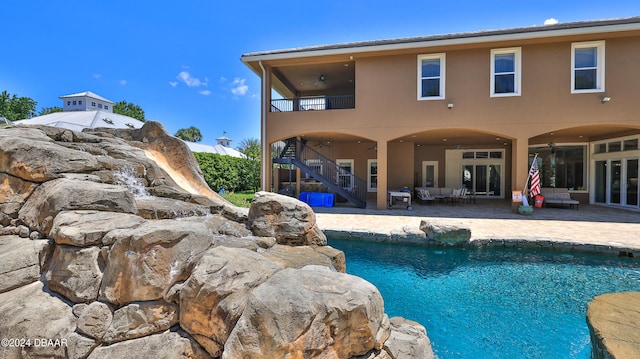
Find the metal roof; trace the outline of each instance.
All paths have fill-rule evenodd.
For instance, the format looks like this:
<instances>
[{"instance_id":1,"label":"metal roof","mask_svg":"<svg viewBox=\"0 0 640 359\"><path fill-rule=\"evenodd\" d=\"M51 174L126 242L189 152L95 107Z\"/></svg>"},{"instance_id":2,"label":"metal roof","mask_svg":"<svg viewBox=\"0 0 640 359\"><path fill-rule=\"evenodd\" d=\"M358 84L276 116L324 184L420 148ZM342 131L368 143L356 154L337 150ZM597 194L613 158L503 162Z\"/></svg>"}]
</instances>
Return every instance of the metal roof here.
<instances>
[{"instance_id":1,"label":"metal roof","mask_svg":"<svg viewBox=\"0 0 640 359\"><path fill-rule=\"evenodd\" d=\"M16 121L15 124L37 125L45 125L55 127L60 127L80 131L85 128L96 128L100 127L113 128L140 128L145 123L131 117L101 110L94 111L79 111L57 112L24 120Z\"/></svg>"},{"instance_id":2,"label":"metal roof","mask_svg":"<svg viewBox=\"0 0 640 359\"><path fill-rule=\"evenodd\" d=\"M114 102L109 100L90 91L86 91L84 92L61 96L58 98L63 99L73 98L84 97L88 97L96 99L101 101L111 103L109 104L114 104Z\"/></svg>"},{"instance_id":3,"label":"metal roof","mask_svg":"<svg viewBox=\"0 0 640 359\"><path fill-rule=\"evenodd\" d=\"M326 55L404 49L434 46L490 42L495 41L527 39L596 33L612 32L634 30L640 30L640 16L626 18L573 22L506 29L424 36L333 44L255 52L243 54L241 58L243 62Z\"/></svg>"},{"instance_id":4,"label":"metal roof","mask_svg":"<svg viewBox=\"0 0 640 359\"><path fill-rule=\"evenodd\" d=\"M214 153L222 155L226 155L241 158L247 157L242 153L232 148L223 146L219 144L215 145L206 145L198 143L191 142L185 141L187 145L188 145L192 152L197 152Z\"/></svg>"}]
</instances>

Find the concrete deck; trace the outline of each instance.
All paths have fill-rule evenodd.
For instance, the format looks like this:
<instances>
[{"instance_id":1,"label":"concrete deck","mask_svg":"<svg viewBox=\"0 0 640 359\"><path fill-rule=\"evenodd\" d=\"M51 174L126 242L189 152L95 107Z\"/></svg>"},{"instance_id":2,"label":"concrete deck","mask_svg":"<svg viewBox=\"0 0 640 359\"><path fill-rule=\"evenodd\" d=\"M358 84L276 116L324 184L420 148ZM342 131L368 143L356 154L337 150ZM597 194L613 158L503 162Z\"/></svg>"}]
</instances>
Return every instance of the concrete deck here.
<instances>
[{"instance_id":1,"label":"concrete deck","mask_svg":"<svg viewBox=\"0 0 640 359\"><path fill-rule=\"evenodd\" d=\"M513 213L510 201L500 200L478 200L476 204L470 203L461 204L439 203L423 205L413 203L413 210L409 211L404 207L395 205L393 209L377 210L375 204L370 204L365 210L340 204L335 207L314 207L319 227L329 233L339 233L353 237L374 238L388 237L392 239L394 233L418 230L421 220L425 220L445 224L461 224L471 229L471 243L490 243L494 244L520 243L524 242L545 247L553 247L619 254L619 252L630 253L634 256L640 256L640 211L607 207L595 205L580 205L579 210L553 207L535 208L532 215L522 215Z\"/></svg>"}]
</instances>

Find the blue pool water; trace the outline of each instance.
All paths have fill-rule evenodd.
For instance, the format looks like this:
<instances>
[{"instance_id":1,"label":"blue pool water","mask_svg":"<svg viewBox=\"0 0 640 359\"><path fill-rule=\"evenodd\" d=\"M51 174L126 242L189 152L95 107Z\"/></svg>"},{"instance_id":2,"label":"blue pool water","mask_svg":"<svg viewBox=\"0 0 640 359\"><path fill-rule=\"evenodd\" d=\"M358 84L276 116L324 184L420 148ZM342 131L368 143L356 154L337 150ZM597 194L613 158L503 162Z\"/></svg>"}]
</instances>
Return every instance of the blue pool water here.
<instances>
[{"instance_id":1,"label":"blue pool water","mask_svg":"<svg viewBox=\"0 0 640 359\"><path fill-rule=\"evenodd\" d=\"M347 259L347 272L362 277L378 287L385 301L385 312L390 316L400 316L420 322L426 328L436 356L441 359L454 358L590 358L591 350L589 332L586 323L586 306L596 295L622 291L640 291L640 260L592 254L526 249L461 249L420 247L360 241L329 240L329 245L344 251Z\"/></svg>"}]
</instances>

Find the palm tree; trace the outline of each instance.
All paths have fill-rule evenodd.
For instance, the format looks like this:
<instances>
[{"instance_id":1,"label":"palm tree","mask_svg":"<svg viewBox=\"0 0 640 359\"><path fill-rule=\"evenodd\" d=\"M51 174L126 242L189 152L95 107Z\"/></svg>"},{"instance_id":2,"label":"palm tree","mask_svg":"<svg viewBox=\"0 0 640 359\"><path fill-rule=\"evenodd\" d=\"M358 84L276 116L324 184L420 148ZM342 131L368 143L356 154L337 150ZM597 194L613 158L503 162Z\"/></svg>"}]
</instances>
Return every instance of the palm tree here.
<instances>
[{"instance_id":1,"label":"palm tree","mask_svg":"<svg viewBox=\"0 0 640 359\"><path fill-rule=\"evenodd\" d=\"M252 138L244 139L240 142L239 148L237 146L237 150L244 154L248 159L255 160L260 160L261 152L261 148L259 140Z\"/></svg>"},{"instance_id":2,"label":"palm tree","mask_svg":"<svg viewBox=\"0 0 640 359\"><path fill-rule=\"evenodd\" d=\"M175 133L175 137L177 137L185 141L196 142L198 142L202 140L202 135L199 129L193 126L190 127L186 129L180 129Z\"/></svg>"}]
</instances>

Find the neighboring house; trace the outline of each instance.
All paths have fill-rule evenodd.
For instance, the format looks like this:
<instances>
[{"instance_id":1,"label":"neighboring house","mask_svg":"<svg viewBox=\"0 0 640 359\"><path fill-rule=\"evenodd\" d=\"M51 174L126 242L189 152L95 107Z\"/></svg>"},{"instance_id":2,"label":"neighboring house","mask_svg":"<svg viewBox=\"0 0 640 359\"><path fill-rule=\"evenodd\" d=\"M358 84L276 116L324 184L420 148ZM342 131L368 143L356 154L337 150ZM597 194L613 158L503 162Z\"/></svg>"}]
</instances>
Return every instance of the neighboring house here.
<instances>
[{"instance_id":1,"label":"neighboring house","mask_svg":"<svg viewBox=\"0 0 640 359\"><path fill-rule=\"evenodd\" d=\"M114 128L139 128L143 126L144 122L128 116L117 114L112 112L113 102L91 92L87 91L85 92L59 97L63 100L63 112L57 112L18 121L14 124L39 125L45 125L55 127L61 127L77 131L81 131L85 128L95 128L99 127Z\"/></svg>"},{"instance_id":2,"label":"neighboring house","mask_svg":"<svg viewBox=\"0 0 640 359\"><path fill-rule=\"evenodd\" d=\"M639 209L638 173L640 157L640 67L640 17L578 22L510 29L340 44L250 53L242 55L242 61L262 79L261 139L263 156L262 184L263 190L278 191L288 179L271 165L270 153L276 163L291 163L314 178L327 183L330 190L345 188L355 195L351 202L362 205L358 198L376 202L378 208L386 208L387 192L406 187L466 187L482 198L510 199L511 191L525 188L533 155L537 153L543 187L569 188L573 197L584 202ZM296 172L294 180L298 190L307 175ZM271 154L272 143L289 144ZM273 89L282 98L271 98Z\"/></svg>"},{"instance_id":3,"label":"neighboring house","mask_svg":"<svg viewBox=\"0 0 640 359\"><path fill-rule=\"evenodd\" d=\"M59 97L63 100L63 112L76 111L89 111L100 110L111 113L113 112L113 106L115 103L90 91L78 93Z\"/></svg>"}]
</instances>

